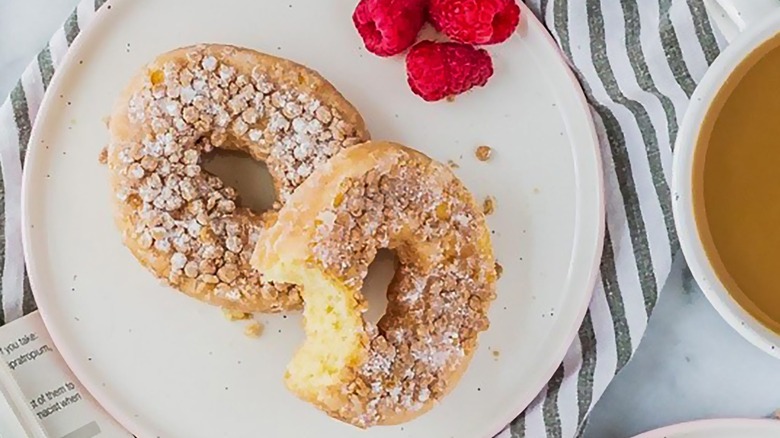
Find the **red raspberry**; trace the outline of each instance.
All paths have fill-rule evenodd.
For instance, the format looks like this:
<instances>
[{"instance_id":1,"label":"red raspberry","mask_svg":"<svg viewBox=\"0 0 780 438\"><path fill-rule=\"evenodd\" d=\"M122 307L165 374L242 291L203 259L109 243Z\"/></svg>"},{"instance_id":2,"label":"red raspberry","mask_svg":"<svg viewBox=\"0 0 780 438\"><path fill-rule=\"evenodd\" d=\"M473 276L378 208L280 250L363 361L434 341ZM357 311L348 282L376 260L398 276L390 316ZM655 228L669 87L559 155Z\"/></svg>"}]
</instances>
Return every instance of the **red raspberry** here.
<instances>
[{"instance_id":1,"label":"red raspberry","mask_svg":"<svg viewBox=\"0 0 780 438\"><path fill-rule=\"evenodd\" d=\"M422 41L412 47L407 56L406 61L408 82L413 92L427 101L435 101L462 93L476 86L484 86L493 73L492 61L488 52L483 49L477 49L469 45L457 43L443 43L428 41Z\"/></svg>"},{"instance_id":2,"label":"red raspberry","mask_svg":"<svg viewBox=\"0 0 780 438\"><path fill-rule=\"evenodd\" d=\"M353 14L353 22L364 42L368 51L380 56L391 56L403 52L415 42L417 36L425 21L425 11L426 1L420 0L360 0Z\"/></svg>"},{"instance_id":3,"label":"red raspberry","mask_svg":"<svg viewBox=\"0 0 780 438\"><path fill-rule=\"evenodd\" d=\"M509 38L518 26L520 14L520 9L515 0L430 0L429 15L432 23L436 29L441 31L455 41L471 44L493 44L502 42Z\"/></svg>"}]
</instances>

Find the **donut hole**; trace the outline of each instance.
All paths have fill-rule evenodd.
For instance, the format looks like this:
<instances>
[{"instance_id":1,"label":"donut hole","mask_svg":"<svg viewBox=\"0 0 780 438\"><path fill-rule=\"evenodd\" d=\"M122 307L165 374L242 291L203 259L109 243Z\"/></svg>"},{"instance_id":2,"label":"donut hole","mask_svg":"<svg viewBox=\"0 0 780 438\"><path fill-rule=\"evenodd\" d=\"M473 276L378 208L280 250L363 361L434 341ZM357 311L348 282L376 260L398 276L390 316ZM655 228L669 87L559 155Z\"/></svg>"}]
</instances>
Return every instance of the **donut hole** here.
<instances>
[{"instance_id":1,"label":"donut hole","mask_svg":"<svg viewBox=\"0 0 780 438\"><path fill-rule=\"evenodd\" d=\"M385 313L388 305L387 293L388 287L394 276L399 262L395 253L389 249L380 249L374 260L369 266L367 275L364 282L361 292L368 302L368 308L363 318L369 323L376 325Z\"/></svg>"},{"instance_id":2,"label":"donut hole","mask_svg":"<svg viewBox=\"0 0 780 438\"><path fill-rule=\"evenodd\" d=\"M210 173L218 177L227 185L236 189L239 195L239 206L248 208L257 213L261 213L271 209L276 199L273 180L265 163L254 159L245 153L222 149L216 149L211 152L202 156L201 167Z\"/></svg>"}]
</instances>

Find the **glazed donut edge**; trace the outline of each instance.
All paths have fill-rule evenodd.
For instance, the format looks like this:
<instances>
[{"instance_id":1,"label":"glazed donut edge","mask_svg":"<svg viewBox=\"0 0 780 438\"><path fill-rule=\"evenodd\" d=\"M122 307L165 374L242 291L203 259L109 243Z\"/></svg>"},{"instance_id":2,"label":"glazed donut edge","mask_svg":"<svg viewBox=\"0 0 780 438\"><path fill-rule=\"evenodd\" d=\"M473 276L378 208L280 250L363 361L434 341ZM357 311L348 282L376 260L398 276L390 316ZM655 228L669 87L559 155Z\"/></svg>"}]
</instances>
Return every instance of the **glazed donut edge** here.
<instances>
[{"instance_id":1,"label":"glazed donut edge","mask_svg":"<svg viewBox=\"0 0 780 438\"><path fill-rule=\"evenodd\" d=\"M216 148L247 153L247 158L266 162L272 177L278 201L282 204L311 171L341 149L366 141L370 136L360 113L340 92L316 71L292 61L240 47L220 44L203 44L179 48L160 55L137 72L116 100L108 122L109 136L107 160L114 199L114 220L122 234L123 242L140 263L165 283L197 299L232 310L247 312L275 312L299 308L301 301L296 286L266 282L248 263L260 230L274 221L275 211L255 212L240 206L237 192L200 167L200 156ZM155 204L161 196L142 198L151 191L164 193L173 179L171 192L182 199L181 205ZM180 137L186 139L171 153L160 139L172 137L174 146ZM172 73L185 83L172 85L168 80ZM302 135L311 140L311 146L302 151ZM196 221L198 210L204 210L204 219ZM149 115L155 105L162 115ZM162 175L161 165L173 168Z\"/></svg>"},{"instance_id":2,"label":"glazed donut edge","mask_svg":"<svg viewBox=\"0 0 780 438\"><path fill-rule=\"evenodd\" d=\"M457 385L476 349L478 335L489 327L487 313L495 295L496 274L489 229L481 210L470 193L448 167L415 150L395 143L372 141L340 152L305 181L279 214L277 222L264 232L253 256L253 264L269 278L302 285L306 340L288 366L285 381L290 390L334 417L361 428L404 423L428 411ZM367 270L378 249L393 249L401 262L388 289L388 308L377 325L366 322L362 316L368 305L360 292Z\"/></svg>"}]
</instances>

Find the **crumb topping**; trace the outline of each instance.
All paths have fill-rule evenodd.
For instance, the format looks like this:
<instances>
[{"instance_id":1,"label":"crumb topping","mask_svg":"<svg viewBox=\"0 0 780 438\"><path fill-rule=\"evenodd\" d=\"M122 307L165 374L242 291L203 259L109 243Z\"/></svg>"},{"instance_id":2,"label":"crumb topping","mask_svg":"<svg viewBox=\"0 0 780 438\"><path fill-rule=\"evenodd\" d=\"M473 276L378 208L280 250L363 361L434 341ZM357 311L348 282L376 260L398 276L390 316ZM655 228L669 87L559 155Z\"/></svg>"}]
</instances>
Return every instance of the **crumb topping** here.
<instances>
[{"instance_id":1,"label":"crumb topping","mask_svg":"<svg viewBox=\"0 0 780 438\"><path fill-rule=\"evenodd\" d=\"M103 165L107 164L108 156L108 152L107 147L103 147L100 151L98 158L98 162Z\"/></svg>"},{"instance_id":2,"label":"crumb topping","mask_svg":"<svg viewBox=\"0 0 780 438\"><path fill-rule=\"evenodd\" d=\"M223 308L222 310L224 318L231 322L250 319L252 316L252 314L226 308Z\"/></svg>"},{"instance_id":3,"label":"crumb topping","mask_svg":"<svg viewBox=\"0 0 780 438\"><path fill-rule=\"evenodd\" d=\"M247 325L244 330L244 333L247 337L256 338L260 337L263 334L264 326L260 323L256 321Z\"/></svg>"},{"instance_id":4,"label":"crumb topping","mask_svg":"<svg viewBox=\"0 0 780 438\"><path fill-rule=\"evenodd\" d=\"M484 218L469 194L456 178L444 176L451 173L444 165L402 159L383 172L375 169L358 179L348 179L342 186L342 195L336 197L332 208L320 214L315 238L311 245L315 260L325 271L359 293L370 264L380 248L395 249L401 264L388 290L387 312L376 326L363 322L368 341L368 358L355 372L355 377L343 390L348 401L343 416L356 419L360 425L371 426L389 414L419 410L431 399L439 399L446 391L449 377L476 346L477 335L488 327L487 310L495 295L495 268Z\"/></svg>"},{"instance_id":5,"label":"crumb topping","mask_svg":"<svg viewBox=\"0 0 780 438\"><path fill-rule=\"evenodd\" d=\"M477 159L484 162L489 160L492 154L492 150L489 146L483 145L477 148L475 152Z\"/></svg>"},{"instance_id":6,"label":"crumb topping","mask_svg":"<svg viewBox=\"0 0 780 438\"><path fill-rule=\"evenodd\" d=\"M494 197L492 196L488 196L484 199L483 204L483 212L486 216L491 215L495 212L496 205L496 201Z\"/></svg>"},{"instance_id":7,"label":"crumb topping","mask_svg":"<svg viewBox=\"0 0 780 438\"><path fill-rule=\"evenodd\" d=\"M262 215L239 206L237 191L201 167L202 156L216 148L237 149L266 162L275 183L278 208L315 168L344 148L364 141L364 134L344 119L337 109L325 105L311 94L277 79L282 76L276 63L257 64L253 69L235 62L237 49L227 46L220 51L201 46L188 51L185 59L175 59L147 72L144 83L129 99L128 115L132 128L142 132L130 141L112 144L113 169L116 175L115 196L124 204L132 226L125 237L153 256L156 273L171 285L194 290L196 295L229 303L253 302L251 310L277 310L299 304L300 298L294 286L267 282L250 266L249 260L264 220ZM300 86L307 79L299 75Z\"/></svg>"}]
</instances>

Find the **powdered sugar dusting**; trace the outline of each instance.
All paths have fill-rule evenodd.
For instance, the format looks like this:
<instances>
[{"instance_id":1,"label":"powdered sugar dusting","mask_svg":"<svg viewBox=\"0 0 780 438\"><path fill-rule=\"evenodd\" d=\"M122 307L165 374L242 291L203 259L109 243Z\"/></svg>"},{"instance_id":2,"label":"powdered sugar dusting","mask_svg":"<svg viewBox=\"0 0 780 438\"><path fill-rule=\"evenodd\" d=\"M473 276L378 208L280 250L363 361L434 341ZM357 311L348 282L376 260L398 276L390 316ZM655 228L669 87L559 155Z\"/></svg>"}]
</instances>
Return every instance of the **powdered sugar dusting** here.
<instances>
[{"instance_id":1,"label":"powdered sugar dusting","mask_svg":"<svg viewBox=\"0 0 780 438\"><path fill-rule=\"evenodd\" d=\"M418 411L432 400L437 400L446 392L451 374L462 366L467 354L475 348L477 335L488 327L487 310L494 297L495 279L494 265L483 216L467 191L447 168L418 155L399 153L382 158L383 165L360 177L343 182L331 208L318 216L329 220L320 224L311 247L314 259L327 273L339 279L358 294L371 262L380 248L393 248L399 255L401 265L388 291L388 310L376 327L364 321L366 334L370 340L366 360L357 370L355 380L346 385L344 391L351 402L340 415L363 427L379 423L388 416Z\"/></svg>"},{"instance_id":2,"label":"powdered sugar dusting","mask_svg":"<svg viewBox=\"0 0 780 438\"><path fill-rule=\"evenodd\" d=\"M230 304L248 311L271 311L299 305L301 300L295 287L265 282L249 264L254 242L263 223L262 217L237 205L238 192L201 168L202 155L216 148L237 148L256 157L268 157L267 166L276 183L279 205L285 202L294 189L320 164L344 148L364 141L365 134L357 127L347 123L338 111L325 105L316 97L283 81L272 80L268 71L279 68L277 62L259 63L250 72L245 65L234 63L238 49L224 46L200 46L177 58L169 56L163 65L152 64L141 87L132 94L127 105L129 123L137 134L132 141L112 139L110 167L116 176L116 195L131 226L126 236L139 250L151 254L155 272L170 284L206 300ZM297 77L304 74L300 70L288 74Z\"/></svg>"}]
</instances>

